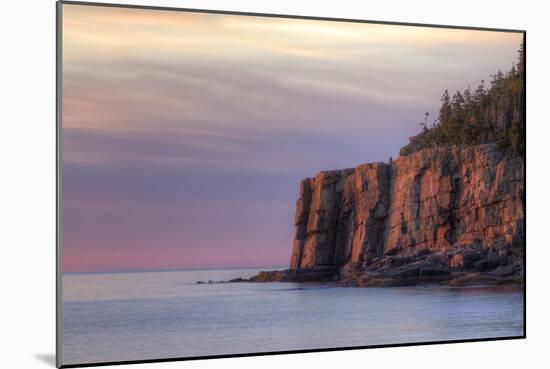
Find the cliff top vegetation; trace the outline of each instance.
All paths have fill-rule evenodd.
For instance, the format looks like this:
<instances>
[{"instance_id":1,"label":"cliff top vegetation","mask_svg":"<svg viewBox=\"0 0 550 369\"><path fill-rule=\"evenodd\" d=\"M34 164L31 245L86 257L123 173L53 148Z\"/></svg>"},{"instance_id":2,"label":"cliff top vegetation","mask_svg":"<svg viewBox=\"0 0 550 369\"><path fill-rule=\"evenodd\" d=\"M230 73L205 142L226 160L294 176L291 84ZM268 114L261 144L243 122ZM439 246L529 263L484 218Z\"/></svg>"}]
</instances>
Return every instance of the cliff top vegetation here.
<instances>
[{"instance_id":1,"label":"cliff top vegetation","mask_svg":"<svg viewBox=\"0 0 550 369\"><path fill-rule=\"evenodd\" d=\"M525 108L524 93L524 71L525 65L524 46L523 42L518 51L518 60L507 73L498 72L491 76L490 87L486 88L483 80L474 91L469 87L462 92L457 91L451 96L447 90L442 94L439 115L430 126L428 122L429 116L428 112L420 124L422 131L417 135L410 138L410 143L400 150L400 155L405 156L422 149L451 145L462 145L469 146L481 144L494 143L501 149L509 151L512 156L525 155L525 129L524 112Z\"/></svg>"}]
</instances>

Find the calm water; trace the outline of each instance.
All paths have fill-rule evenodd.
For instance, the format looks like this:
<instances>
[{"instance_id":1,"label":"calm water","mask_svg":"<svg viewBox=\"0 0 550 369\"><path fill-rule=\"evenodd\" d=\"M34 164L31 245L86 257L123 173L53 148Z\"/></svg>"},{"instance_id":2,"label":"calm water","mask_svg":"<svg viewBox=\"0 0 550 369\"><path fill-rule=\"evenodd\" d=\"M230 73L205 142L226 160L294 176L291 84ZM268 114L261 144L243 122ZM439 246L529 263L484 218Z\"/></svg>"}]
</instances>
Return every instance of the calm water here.
<instances>
[{"instance_id":1,"label":"calm water","mask_svg":"<svg viewBox=\"0 0 550 369\"><path fill-rule=\"evenodd\" d=\"M258 273L256 269L235 270L185 271L64 275L63 280L63 364L147 359L335 347L492 337L523 335L523 295L521 289L506 287L481 288L408 287L402 288L334 288L319 284L263 283L195 284L199 280L226 280L237 277L248 277Z\"/></svg>"}]
</instances>

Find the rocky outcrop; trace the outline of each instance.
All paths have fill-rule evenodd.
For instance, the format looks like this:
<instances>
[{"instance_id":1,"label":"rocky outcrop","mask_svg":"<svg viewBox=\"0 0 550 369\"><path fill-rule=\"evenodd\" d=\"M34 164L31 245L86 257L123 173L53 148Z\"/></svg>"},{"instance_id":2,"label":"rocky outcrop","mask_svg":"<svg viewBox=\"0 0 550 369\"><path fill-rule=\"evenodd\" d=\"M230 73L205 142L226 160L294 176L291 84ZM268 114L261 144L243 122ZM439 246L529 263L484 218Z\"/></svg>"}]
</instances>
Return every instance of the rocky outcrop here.
<instances>
[{"instance_id":1,"label":"rocky outcrop","mask_svg":"<svg viewBox=\"0 0 550 369\"><path fill-rule=\"evenodd\" d=\"M266 272L256 280L308 280L337 278L342 284L363 286L416 284L420 282L471 283L478 281L500 283L521 281L525 233L524 224L524 159L520 157L510 158L507 153L496 149L493 144L471 147L455 146L422 150L388 163L361 164L356 168L322 172L313 178L304 179L300 185L300 196L296 204L295 225L296 229L289 271Z\"/></svg>"},{"instance_id":2,"label":"rocky outcrop","mask_svg":"<svg viewBox=\"0 0 550 369\"><path fill-rule=\"evenodd\" d=\"M291 259L291 270L307 269L317 267L338 267L350 263L361 264L370 259L383 255L383 237L389 205L390 165L381 163L362 164L354 169L322 172L313 178L302 181L300 197L297 202L295 222L296 232Z\"/></svg>"},{"instance_id":3,"label":"rocky outcrop","mask_svg":"<svg viewBox=\"0 0 550 369\"><path fill-rule=\"evenodd\" d=\"M254 282L270 282L274 281L291 282L307 282L330 281L338 280L338 269L331 267L313 267L315 268L276 271L262 271L257 275L252 277L247 281Z\"/></svg>"}]
</instances>

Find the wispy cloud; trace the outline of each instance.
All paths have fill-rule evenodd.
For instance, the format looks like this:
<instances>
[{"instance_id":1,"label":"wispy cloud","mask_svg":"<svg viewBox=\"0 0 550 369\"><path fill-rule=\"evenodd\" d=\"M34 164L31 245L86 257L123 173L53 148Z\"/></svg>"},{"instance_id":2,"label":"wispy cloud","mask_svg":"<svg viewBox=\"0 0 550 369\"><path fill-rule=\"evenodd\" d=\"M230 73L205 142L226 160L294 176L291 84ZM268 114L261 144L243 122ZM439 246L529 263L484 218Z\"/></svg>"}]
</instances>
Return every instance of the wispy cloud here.
<instances>
[{"instance_id":1,"label":"wispy cloud","mask_svg":"<svg viewBox=\"0 0 550 369\"><path fill-rule=\"evenodd\" d=\"M299 180L325 169L353 166L367 161L388 160L418 128L418 122L427 110L435 115L443 89L462 89L512 64L522 37L518 34L350 23L79 6L65 4L63 14L63 133L64 266L71 270L197 265L207 263L227 265L241 261L259 264L286 261L292 236L292 213ZM206 255L218 255L210 261Z\"/></svg>"}]
</instances>

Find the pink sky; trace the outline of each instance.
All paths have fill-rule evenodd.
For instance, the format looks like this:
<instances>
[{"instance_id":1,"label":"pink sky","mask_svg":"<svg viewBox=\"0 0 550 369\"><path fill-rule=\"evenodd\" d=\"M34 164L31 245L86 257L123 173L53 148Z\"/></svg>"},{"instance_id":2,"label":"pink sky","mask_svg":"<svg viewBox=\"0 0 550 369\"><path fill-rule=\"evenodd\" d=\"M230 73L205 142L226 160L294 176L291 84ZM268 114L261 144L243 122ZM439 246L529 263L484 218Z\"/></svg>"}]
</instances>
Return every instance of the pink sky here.
<instances>
[{"instance_id":1,"label":"pink sky","mask_svg":"<svg viewBox=\"0 0 550 369\"><path fill-rule=\"evenodd\" d=\"M416 131L427 110L435 117L442 91L473 87L496 71L509 69L516 57L522 34L302 20L67 5L63 5L63 139L62 250L64 272L119 270L288 265L293 235L293 216L299 181L322 170L350 167L369 161L387 161Z\"/></svg>"}]
</instances>

